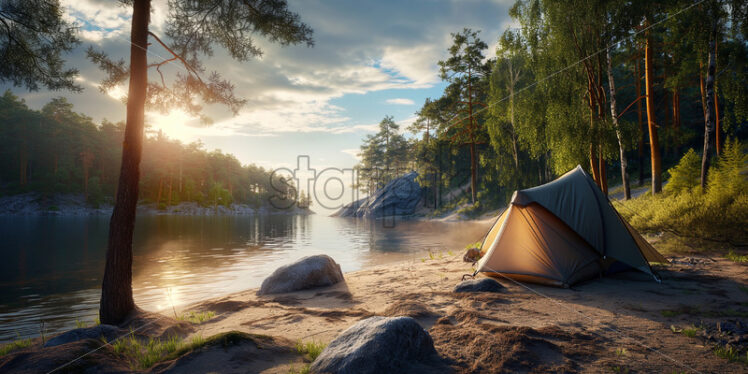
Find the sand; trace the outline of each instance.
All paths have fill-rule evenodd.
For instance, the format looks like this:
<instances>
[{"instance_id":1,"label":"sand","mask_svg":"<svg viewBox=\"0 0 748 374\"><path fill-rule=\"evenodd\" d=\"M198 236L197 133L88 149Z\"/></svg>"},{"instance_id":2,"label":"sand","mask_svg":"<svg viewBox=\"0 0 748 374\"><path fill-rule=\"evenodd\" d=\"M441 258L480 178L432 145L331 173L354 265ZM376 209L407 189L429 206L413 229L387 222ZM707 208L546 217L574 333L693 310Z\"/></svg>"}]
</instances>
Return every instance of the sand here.
<instances>
[{"instance_id":1,"label":"sand","mask_svg":"<svg viewBox=\"0 0 748 374\"><path fill-rule=\"evenodd\" d=\"M689 337L670 329L737 319L748 320L748 265L735 263L720 257L674 257L671 265L656 268L663 279L661 285L644 273L630 272L588 281L568 289L516 284L507 280L499 280L506 288L504 292L489 294L458 294L451 292L464 274L472 273L471 265L462 261L462 253L433 259L425 255L421 258L345 274L346 282L336 286L280 295L257 297L254 289L184 307L181 311L214 311L217 317L192 328L171 324L165 317L148 332L154 336L178 333L187 338L199 334L204 337L232 331L255 334L253 340L233 344L213 345L151 368L148 372L237 372L287 373L301 368L310 361L294 351L296 341L329 343L339 333L361 319L376 315L408 315L414 317L432 336L438 353L455 372L636 372L671 373L690 372L729 373L748 372L748 365L718 357L709 343L697 337ZM92 366L97 370L122 368L122 361L112 360L109 367L106 354Z\"/></svg>"},{"instance_id":2,"label":"sand","mask_svg":"<svg viewBox=\"0 0 748 374\"><path fill-rule=\"evenodd\" d=\"M339 333L357 321L373 315L411 315L434 337L436 349L457 372L546 371L596 372L622 370L649 372L748 372L748 366L717 357L702 340L671 331L671 325L679 328L728 319L736 315L748 320L748 294L738 286L748 287L748 266L720 258L673 258L673 265L657 268L664 281L660 284L644 273L631 272L589 281L568 289L516 284L507 280L499 280L507 289L499 294L457 294L450 292L464 274L472 273L471 266L456 255L437 259L423 258L345 274L346 283L327 288L258 298L254 289L191 306L189 310L210 310L218 313L217 317L199 326L194 333L206 336L233 330L273 336L289 340L329 342ZM291 365L298 365L301 360L294 360L269 368L265 372L287 372ZM730 311L720 317L719 311Z\"/></svg>"}]
</instances>

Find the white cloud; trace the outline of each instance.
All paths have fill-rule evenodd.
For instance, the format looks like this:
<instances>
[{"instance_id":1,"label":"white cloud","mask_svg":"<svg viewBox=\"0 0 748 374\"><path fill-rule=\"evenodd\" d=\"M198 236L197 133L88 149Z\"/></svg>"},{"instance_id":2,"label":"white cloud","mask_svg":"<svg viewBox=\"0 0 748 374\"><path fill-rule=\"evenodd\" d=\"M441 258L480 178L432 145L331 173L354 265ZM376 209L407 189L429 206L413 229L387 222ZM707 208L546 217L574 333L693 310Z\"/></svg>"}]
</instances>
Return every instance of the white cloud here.
<instances>
[{"instance_id":1,"label":"white cloud","mask_svg":"<svg viewBox=\"0 0 748 374\"><path fill-rule=\"evenodd\" d=\"M378 131L378 124L356 112L332 104L333 100L349 94L362 94L391 89L421 89L430 87L439 82L437 62L445 58L451 39L449 34L465 27L483 30L480 37L493 47L500 32L508 23L507 9L515 0L506 0L501 3L472 1L402 3L394 0L371 1L363 4L342 0L289 0L289 8L314 30L315 47L298 46L282 47L258 36L254 41L264 52L263 57L245 62L234 61L223 48L216 47L214 55L203 59L207 72L216 71L235 84L237 95L248 99L247 104L236 117L231 117L227 109L219 105L206 107L207 115L216 120L212 126L201 126L196 119L179 110L167 115L148 112L148 122L156 129L162 129L170 136L187 141L203 137L220 137L228 142L231 137L241 137L242 141L255 137L282 136L293 133L326 133L358 140L361 134ZM109 0L61 0L67 19L79 25L84 43L67 57L68 65L81 69L81 84L87 89L80 95L48 91L29 93L17 91L31 106L39 108L53 97L65 94L77 110L96 119L125 120L125 107L120 100L127 91L127 86L121 86L105 95L98 91L98 84L104 76L84 55L89 43L108 53L111 58L128 60L131 8ZM150 28L168 42L163 34L168 9L166 0L154 0ZM386 104L413 105L422 99L416 95L407 95L415 100L400 98L393 94ZM149 62L159 61L167 53L153 44L149 50ZM179 68L176 64L162 69L173 75ZM413 122L413 118L398 121L403 129ZM388 109L382 101L370 105L381 105L383 114ZM151 80L158 80L156 72L150 71ZM338 148L355 147L355 142Z\"/></svg>"},{"instance_id":2,"label":"white cloud","mask_svg":"<svg viewBox=\"0 0 748 374\"><path fill-rule=\"evenodd\" d=\"M393 98L395 99L390 99L386 100L386 103L396 105L414 105L415 103L413 100L405 98Z\"/></svg>"},{"instance_id":3,"label":"white cloud","mask_svg":"<svg viewBox=\"0 0 748 374\"><path fill-rule=\"evenodd\" d=\"M359 156L360 151L361 150L357 148L354 148L350 149L342 149L341 152L346 154L349 155L357 160L360 160L360 154Z\"/></svg>"}]
</instances>

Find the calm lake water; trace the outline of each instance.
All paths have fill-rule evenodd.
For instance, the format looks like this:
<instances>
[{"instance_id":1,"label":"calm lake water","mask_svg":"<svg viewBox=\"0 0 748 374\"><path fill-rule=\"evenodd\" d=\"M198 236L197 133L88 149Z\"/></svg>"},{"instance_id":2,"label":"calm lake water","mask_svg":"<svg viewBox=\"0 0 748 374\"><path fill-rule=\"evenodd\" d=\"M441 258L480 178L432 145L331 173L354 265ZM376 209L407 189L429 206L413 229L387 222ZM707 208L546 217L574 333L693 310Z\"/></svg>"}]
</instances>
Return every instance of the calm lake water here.
<instances>
[{"instance_id":1,"label":"calm lake water","mask_svg":"<svg viewBox=\"0 0 748 374\"><path fill-rule=\"evenodd\" d=\"M323 253L332 256L346 272L392 261L421 258L427 250L437 251L460 250L468 243L480 240L489 224L465 222L454 223L406 221L370 221L327 217L322 215L300 216L270 215L255 217L215 217L147 216L138 217L134 240L133 286L136 303L144 309L153 311L170 310L173 305L183 305L259 286L263 279L278 267L304 256ZM47 336L76 326L76 321L92 322L98 314L98 303L103 272L109 217L0 217L0 342L39 335L43 328Z\"/></svg>"}]
</instances>

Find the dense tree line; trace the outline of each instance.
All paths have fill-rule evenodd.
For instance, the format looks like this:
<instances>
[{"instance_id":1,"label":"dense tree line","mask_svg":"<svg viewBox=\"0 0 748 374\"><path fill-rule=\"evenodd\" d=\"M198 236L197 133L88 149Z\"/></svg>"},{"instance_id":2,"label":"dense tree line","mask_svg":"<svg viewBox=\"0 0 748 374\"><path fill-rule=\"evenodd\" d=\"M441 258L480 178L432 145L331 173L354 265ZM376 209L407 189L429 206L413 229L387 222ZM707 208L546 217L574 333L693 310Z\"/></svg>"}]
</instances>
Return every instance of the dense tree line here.
<instances>
[{"instance_id":1,"label":"dense tree line","mask_svg":"<svg viewBox=\"0 0 748 374\"><path fill-rule=\"evenodd\" d=\"M124 129L124 124L105 121L98 125L90 118L74 111L73 106L63 98L55 98L38 111L28 108L24 102L8 91L0 99L0 191L6 194L37 192L48 195L58 193L83 193L92 205L113 201L118 180ZM207 151L200 142L185 144L169 138L159 131L146 136L144 143L144 157L141 164L140 197L143 202L155 203L162 208L182 202L196 202L205 206L241 203L257 206L265 205L271 196L285 195L295 199L295 190L291 182L267 169L252 164L243 166L234 156L220 151Z\"/></svg>"},{"instance_id":2,"label":"dense tree line","mask_svg":"<svg viewBox=\"0 0 748 374\"><path fill-rule=\"evenodd\" d=\"M650 177L655 194L662 190L663 166L674 165L689 148L702 149L702 187L709 169L709 160L720 153L726 138L745 139L748 129L748 45L746 41L748 1L709 0L697 4L681 0L656 3L641 1L569 1L518 0L508 12L520 27L501 33L496 52L492 56L477 32L467 29L454 34L448 58L439 62L442 79L449 84L440 98L428 99L417 113L417 119L408 129L417 135L408 140L408 152L401 164L413 165L435 208L441 205L443 191L469 185L473 204L503 205L513 190L543 183L581 163L607 195L610 183L623 183L626 198L630 193L629 178L641 185ZM387 174L366 174L369 165L360 171L362 180L393 177ZM363 165L376 137L369 137L362 147Z\"/></svg>"}]
</instances>

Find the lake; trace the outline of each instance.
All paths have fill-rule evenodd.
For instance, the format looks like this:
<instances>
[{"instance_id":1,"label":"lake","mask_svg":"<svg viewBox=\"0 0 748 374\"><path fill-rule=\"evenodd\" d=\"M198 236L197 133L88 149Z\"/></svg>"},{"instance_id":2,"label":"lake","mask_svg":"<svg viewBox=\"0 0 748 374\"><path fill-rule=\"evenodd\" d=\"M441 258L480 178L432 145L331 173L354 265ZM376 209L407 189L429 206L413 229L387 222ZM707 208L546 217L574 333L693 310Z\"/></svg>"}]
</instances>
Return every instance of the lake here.
<instances>
[{"instance_id":1,"label":"lake","mask_svg":"<svg viewBox=\"0 0 748 374\"><path fill-rule=\"evenodd\" d=\"M152 311L171 311L172 307L191 303L259 286L263 279L280 266L307 255L324 253L335 259L346 273L379 264L409 259L420 260L429 251L446 253L449 249L457 253L467 244L481 239L489 223L383 220L371 221L313 215L307 216L267 215L263 216L140 216L137 220L134 238L133 286L135 301L141 308ZM91 323L96 317L104 266L109 217L0 217L0 342L39 335L43 331L46 336L76 327L76 321Z\"/></svg>"}]
</instances>

